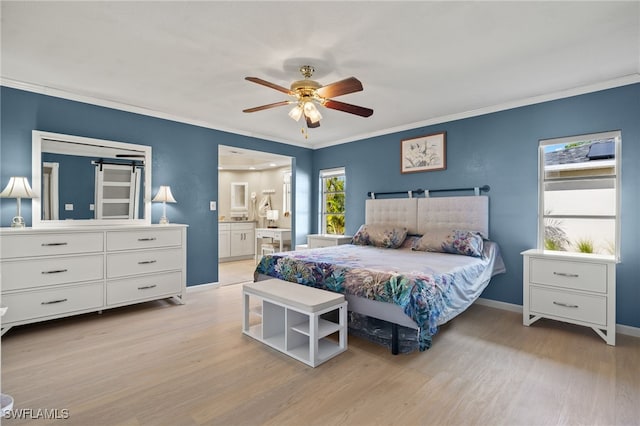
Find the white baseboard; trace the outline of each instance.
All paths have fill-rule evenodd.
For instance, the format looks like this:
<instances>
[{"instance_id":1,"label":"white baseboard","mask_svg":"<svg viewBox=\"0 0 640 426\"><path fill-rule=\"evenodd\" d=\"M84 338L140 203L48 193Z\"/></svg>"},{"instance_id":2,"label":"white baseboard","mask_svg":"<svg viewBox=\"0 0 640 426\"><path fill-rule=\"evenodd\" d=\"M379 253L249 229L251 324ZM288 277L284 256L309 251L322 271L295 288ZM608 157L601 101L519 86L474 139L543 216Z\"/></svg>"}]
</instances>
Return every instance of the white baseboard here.
<instances>
[{"instance_id":1,"label":"white baseboard","mask_svg":"<svg viewBox=\"0 0 640 426\"><path fill-rule=\"evenodd\" d=\"M478 304L494 308L505 310L522 314L522 306L514 304L483 298L478 298L476 301Z\"/></svg>"},{"instance_id":2,"label":"white baseboard","mask_svg":"<svg viewBox=\"0 0 640 426\"><path fill-rule=\"evenodd\" d=\"M212 289L216 289L220 287L219 281L214 283L211 283L201 284L193 286L187 286L186 289L187 293L198 292Z\"/></svg>"},{"instance_id":3,"label":"white baseboard","mask_svg":"<svg viewBox=\"0 0 640 426\"><path fill-rule=\"evenodd\" d=\"M514 304L483 298L478 298L476 302L477 304L487 306L492 308L501 309L522 314L523 309L521 305ZM616 333L627 335L635 337L640 337L640 328L620 324L616 324Z\"/></svg>"}]
</instances>

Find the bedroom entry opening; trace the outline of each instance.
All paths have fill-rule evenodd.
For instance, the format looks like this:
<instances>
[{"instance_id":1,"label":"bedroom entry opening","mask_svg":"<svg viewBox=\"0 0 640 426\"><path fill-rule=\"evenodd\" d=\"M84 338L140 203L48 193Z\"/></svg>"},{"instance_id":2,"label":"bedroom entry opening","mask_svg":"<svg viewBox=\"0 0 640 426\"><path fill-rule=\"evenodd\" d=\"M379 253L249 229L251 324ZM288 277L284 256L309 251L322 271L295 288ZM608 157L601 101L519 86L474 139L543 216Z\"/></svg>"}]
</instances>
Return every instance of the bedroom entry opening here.
<instances>
[{"instance_id":1,"label":"bedroom entry opening","mask_svg":"<svg viewBox=\"0 0 640 426\"><path fill-rule=\"evenodd\" d=\"M294 223L295 201L294 193L295 173L295 158L272 153L229 146L219 145L218 150L218 269L219 273L218 282L222 285L236 284L252 281L256 261L260 256L262 251L272 247L279 249L281 244L272 238L261 238L262 230L271 229L276 233L288 236L287 241L283 241L283 249L292 249L290 233Z\"/></svg>"}]
</instances>

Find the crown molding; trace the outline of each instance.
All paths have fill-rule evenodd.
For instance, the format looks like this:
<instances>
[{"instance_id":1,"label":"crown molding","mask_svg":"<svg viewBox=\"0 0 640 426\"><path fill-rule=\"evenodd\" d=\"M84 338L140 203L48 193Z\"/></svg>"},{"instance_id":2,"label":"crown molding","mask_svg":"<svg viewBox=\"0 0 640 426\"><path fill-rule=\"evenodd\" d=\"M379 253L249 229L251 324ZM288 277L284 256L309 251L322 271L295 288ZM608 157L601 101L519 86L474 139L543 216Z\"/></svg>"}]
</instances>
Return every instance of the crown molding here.
<instances>
[{"instance_id":1,"label":"crown molding","mask_svg":"<svg viewBox=\"0 0 640 426\"><path fill-rule=\"evenodd\" d=\"M481 108L459 113L436 117L395 127L385 129L381 131L357 135L353 137L334 141L329 143L314 145L314 149L322 148L375 137L428 126L449 122L497 112L541 103L580 95L604 90L634 84L640 82L640 73L633 74L610 80L551 93Z\"/></svg>"},{"instance_id":2,"label":"crown molding","mask_svg":"<svg viewBox=\"0 0 640 426\"><path fill-rule=\"evenodd\" d=\"M62 90L0 77L0 85L31 92L95 105L139 114L197 126L239 135L271 141L315 150L323 148L423 127L449 122L516 108L580 95L633 84L640 82L640 72L629 75L597 83L518 100L453 114L436 117L399 126L384 129L379 131L361 134L351 137L330 142L310 145L306 143L280 139L251 132L215 126L203 121L190 119L143 107L74 93Z\"/></svg>"},{"instance_id":3,"label":"crown molding","mask_svg":"<svg viewBox=\"0 0 640 426\"><path fill-rule=\"evenodd\" d=\"M191 119L139 106L106 99L79 94L63 90L35 84L23 82L2 77L0 80L0 86L4 86L12 88L40 94L94 105L134 113L196 126L229 133L255 138L297 146L305 148L310 148L308 144L287 140L282 140L265 135L234 129L217 126L214 126L210 123L203 121Z\"/></svg>"}]
</instances>

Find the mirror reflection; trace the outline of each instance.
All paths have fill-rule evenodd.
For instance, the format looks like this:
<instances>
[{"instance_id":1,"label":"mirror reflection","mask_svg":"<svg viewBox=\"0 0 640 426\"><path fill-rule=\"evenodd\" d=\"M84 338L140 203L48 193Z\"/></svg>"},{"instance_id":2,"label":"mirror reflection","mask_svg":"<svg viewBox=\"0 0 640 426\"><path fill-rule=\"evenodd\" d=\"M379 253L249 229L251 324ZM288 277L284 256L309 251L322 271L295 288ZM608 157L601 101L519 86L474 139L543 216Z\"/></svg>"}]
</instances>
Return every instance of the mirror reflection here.
<instances>
[{"instance_id":1,"label":"mirror reflection","mask_svg":"<svg viewBox=\"0 0 640 426\"><path fill-rule=\"evenodd\" d=\"M34 154L39 156L38 163L40 183L34 173L34 187L38 187L41 193L37 203L39 212L37 220L34 213L34 223L54 221L107 221L112 224L115 220L127 222L136 222L148 220L147 202L150 190L150 175L145 166L150 163L150 147L123 143L34 132ZM34 170L37 161L34 157Z\"/></svg>"}]
</instances>

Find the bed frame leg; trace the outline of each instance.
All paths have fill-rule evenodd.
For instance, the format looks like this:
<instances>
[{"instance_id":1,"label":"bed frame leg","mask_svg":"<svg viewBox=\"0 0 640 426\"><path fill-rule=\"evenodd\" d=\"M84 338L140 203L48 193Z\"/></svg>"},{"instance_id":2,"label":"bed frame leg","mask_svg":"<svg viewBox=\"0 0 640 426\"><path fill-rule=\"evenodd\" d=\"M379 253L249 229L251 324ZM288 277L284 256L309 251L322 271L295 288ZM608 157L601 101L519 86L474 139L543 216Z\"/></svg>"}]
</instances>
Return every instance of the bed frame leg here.
<instances>
[{"instance_id":1,"label":"bed frame leg","mask_svg":"<svg viewBox=\"0 0 640 426\"><path fill-rule=\"evenodd\" d=\"M394 323L392 323L391 346L391 351L393 355L397 355L399 352L399 348L398 325Z\"/></svg>"}]
</instances>

